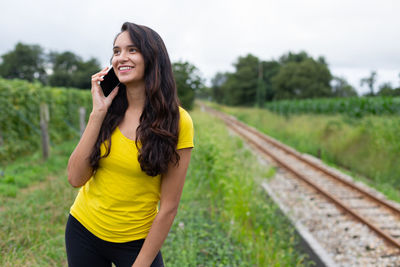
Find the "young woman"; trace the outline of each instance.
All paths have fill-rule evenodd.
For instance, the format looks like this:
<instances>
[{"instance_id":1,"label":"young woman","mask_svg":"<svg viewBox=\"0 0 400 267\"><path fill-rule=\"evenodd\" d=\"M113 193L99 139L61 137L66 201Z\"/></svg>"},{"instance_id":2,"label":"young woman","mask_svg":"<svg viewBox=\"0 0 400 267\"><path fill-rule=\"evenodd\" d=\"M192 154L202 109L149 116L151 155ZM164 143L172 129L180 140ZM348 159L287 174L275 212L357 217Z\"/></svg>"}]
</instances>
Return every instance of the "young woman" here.
<instances>
[{"instance_id":1,"label":"young woman","mask_svg":"<svg viewBox=\"0 0 400 267\"><path fill-rule=\"evenodd\" d=\"M107 72L106 68L92 76L92 90L93 108L86 128L77 146L71 155L68 164L68 180L72 186L81 188L71 208L66 228L66 248L69 266L95 267L110 266L112 262L117 266L164 266L160 250L176 215L193 146L193 124L190 116L179 104L175 82L169 57L161 37L150 28L132 23L124 23L120 32L114 40L112 66L120 83L106 98L99 84Z\"/></svg>"}]
</instances>

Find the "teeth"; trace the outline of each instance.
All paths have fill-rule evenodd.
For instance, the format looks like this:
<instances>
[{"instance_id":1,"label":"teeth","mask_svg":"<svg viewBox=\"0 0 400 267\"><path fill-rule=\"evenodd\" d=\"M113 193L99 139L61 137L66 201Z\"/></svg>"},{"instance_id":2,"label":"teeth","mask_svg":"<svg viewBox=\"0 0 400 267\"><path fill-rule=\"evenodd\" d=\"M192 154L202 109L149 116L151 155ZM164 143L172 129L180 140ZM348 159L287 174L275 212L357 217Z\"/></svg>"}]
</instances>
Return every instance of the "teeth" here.
<instances>
[{"instance_id":1,"label":"teeth","mask_svg":"<svg viewBox=\"0 0 400 267\"><path fill-rule=\"evenodd\" d=\"M125 70L132 69L132 67L120 67L120 70Z\"/></svg>"}]
</instances>

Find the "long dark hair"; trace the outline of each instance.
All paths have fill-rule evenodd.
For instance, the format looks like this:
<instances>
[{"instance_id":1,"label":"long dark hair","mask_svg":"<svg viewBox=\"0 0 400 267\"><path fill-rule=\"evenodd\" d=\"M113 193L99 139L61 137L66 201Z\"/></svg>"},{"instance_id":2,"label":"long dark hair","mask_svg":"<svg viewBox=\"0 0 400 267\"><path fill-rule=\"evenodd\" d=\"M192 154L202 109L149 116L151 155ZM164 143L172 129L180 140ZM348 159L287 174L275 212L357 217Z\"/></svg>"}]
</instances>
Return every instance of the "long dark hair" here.
<instances>
[{"instance_id":1,"label":"long dark hair","mask_svg":"<svg viewBox=\"0 0 400 267\"><path fill-rule=\"evenodd\" d=\"M136 138L135 142L138 150L138 160L143 171L150 176L155 176L166 172L170 162L178 164L180 158L176 150L178 140L179 114L179 107L180 103L178 98L175 80L173 75L171 63L164 43L159 35L153 30L145 26L127 22L122 25L121 32L114 38L114 43L119 34L126 31L129 32L130 38L142 54L144 59L145 67L144 77L145 81L145 104L139 122L140 124L136 131ZM108 110L101 127L99 135L90 156L90 163L94 170L98 170L100 157L100 145L104 142L106 149L106 153L101 157L106 157L109 155L111 146L111 135L122 120L128 107L125 85L121 84L117 95ZM137 144L140 140L140 146Z\"/></svg>"}]
</instances>

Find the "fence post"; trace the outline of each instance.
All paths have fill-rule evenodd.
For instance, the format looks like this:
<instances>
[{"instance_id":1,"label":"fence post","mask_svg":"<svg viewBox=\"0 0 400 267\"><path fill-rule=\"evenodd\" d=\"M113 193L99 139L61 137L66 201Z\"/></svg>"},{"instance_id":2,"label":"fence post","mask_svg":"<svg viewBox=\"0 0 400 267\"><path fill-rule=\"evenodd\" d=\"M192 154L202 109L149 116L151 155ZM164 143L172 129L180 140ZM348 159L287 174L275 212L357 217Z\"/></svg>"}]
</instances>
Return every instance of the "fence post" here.
<instances>
[{"instance_id":1,"label":"fence post","mask_svg":"<svg viewBox=\"0 0 400 267\"><path fill-rule=\"evenodd\" d=\"M43 157L45 160L49 157L49 153L50 143L48 130L49 114L49 109L47 104L45 103L41 103L40 106L40 125L41 131L42 145Z\"/></svg>"},{"instance_id":2,"label":"fence post","mask_svg":"<svg viewBox=\"0 0 400 267\"><path fill-rule=\"evenodd\" d=\"M79 107L79 111L80 125L80 135L82 136L86 126L86 109L83 107Z\"/></svg>"},{"instance_id":3,"label":"fence post","mask_svg":"<svg viewBox=\"0 0 400 267\"><path fill-rule=\"evenodd\" d=\"M0 145L1 147L4 143L4 141L1 130L0 133Z\"/></svg>"},{"instance_id":4,"label":"fence post","mask_svg":"<svg viewBox=\"0 0 400 267\"><path fill-rule=\"evenodd\" d=\"M0 131L0 147L3 146L4 142L4 141L1 130ZM0 178L4 177L4 172L5 168L2 167L0 170Z\"/></svg>"}]
</instances>

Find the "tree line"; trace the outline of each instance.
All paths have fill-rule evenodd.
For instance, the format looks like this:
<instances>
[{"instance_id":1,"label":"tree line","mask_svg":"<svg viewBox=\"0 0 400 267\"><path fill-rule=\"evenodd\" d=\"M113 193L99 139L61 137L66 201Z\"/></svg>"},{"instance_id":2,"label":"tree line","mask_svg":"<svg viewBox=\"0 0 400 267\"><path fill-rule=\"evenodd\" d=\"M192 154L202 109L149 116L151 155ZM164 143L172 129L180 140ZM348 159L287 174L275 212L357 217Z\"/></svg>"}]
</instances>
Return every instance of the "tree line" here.
<instances>
[{"instance_id":1,"label":"tree line","mask_svg":"<svg viewBox=\"0 0 400 267\"><path fill-rule=\"evenodd\" d=\"M235 69L234 72L220 72L215 75L211 82L211 87L208 93L212 99L220 103L230 105L254 105L263 106L263 103L277 100L288 99L303 99L329 97L352 97L357 96L356 90L342 77L336 77L332 75L326 62L325 58L321 56L315 59L309 55L304 51L297 53L289 52L283 55L277 60L264 61L251 54L244 56L240 56L233 65ZM360 86L366 84L370 90L367 96L383 95L400 96L400 88L393 88L390 83L384 83L379 88L379 92L376 93L376 73L374 70L369 77L361 79Z\"/></svg>"},{"instance_id":2,"label":"tree line","mask_svg":"<svg viewBox=\"0 0 400 267\"><path fill-rule=\"evenodd\" d=\"M302 99L328 97L352 97L357 96L356 90L342 77L333 76L324 57L313 58L304 51L297 53L289 52L283 55L277 60L262 60L251 54L244 56L239 56L235 63L233 72L218 72L212 79L210 88L206 87L197 67L188 62L182 61L172 63L178 90L178 95L184 107L191 109L195 96L211 99L219 103L230 105L255 105L262 106L266 102L285 99ZM79 56L69 51L60 52L52 51L46 53L41 46L17 43L14 49L1 56L0 77L11 79L17 78L32 81L38 81L45 85L61 87L71 87L83 89L91 89L90 76L101 69L99 61L93 57L85 61ZM367 96L400 96L400 88L395 88L389 83L383 83L377 88L377 71L372 71L370 75L360 80L360 86L366 85L369 89Z\"/></svg>"},{"instance_id":3,"label":"tree line","mask_svg":"<svg viewBox=\"0 0 400 267\"><path fill-rule=\"evenodd\" d=\"M97 59L93 58L86 60L72 52L68 51L61 52L53 51L47 52L38 44L31 45L18 42L13 50L1 55L0 76L7 79L23 79L31 82L37 81L45 85L56 87L67 87L82 89L91 89L91 76L101 69L100 63ZM172 64L178 90L178 95L183 107L190 109L192 108L195 96L195 92L201 89L204 85L204 81L201 77L198 69L190 62L179 61Z\"/></svg>"},{"instance_id":4,"label":"tree line","mask_svg":"<svg viewBox=\"0 0 400 267\"><path fill-rule=\"evenodd\" d=\"M79 56L69 51L61 52L51 51L46 53L42 47L38 45L31 45L18 42L13 50L2 55L2 61L0 65L0 76L9 79L21 79L31 81L38 81L45 85L53 86L72 87L82 89L89 89L91 84L90 77L100 69L100 65L97 59L91 58L85 61Z\"/></svg>"}]
</instances>

